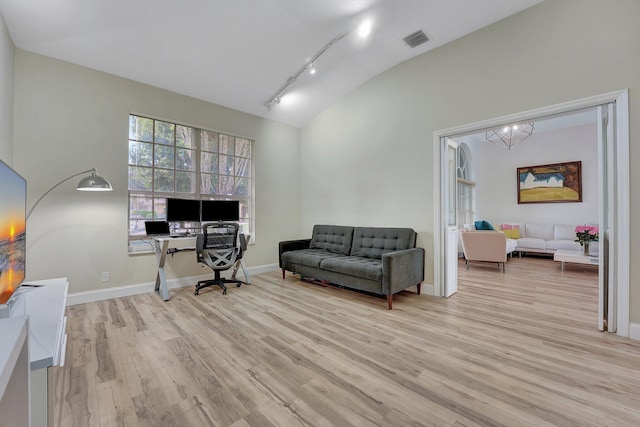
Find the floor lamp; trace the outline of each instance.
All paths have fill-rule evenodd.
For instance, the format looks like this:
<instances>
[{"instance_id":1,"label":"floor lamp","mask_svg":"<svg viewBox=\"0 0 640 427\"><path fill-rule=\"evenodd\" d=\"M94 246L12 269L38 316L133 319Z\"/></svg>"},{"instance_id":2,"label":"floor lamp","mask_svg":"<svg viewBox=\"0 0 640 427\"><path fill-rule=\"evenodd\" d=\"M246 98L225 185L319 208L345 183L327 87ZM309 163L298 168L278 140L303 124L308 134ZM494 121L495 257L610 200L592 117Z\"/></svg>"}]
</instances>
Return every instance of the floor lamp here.
<instances>
[{"instance_id":1,"label":"floor lamp","mask_svg":"<svg viewBox=\"0 0 640 427\"><path fill-rule=\"evenodd\" d=\"M112 191L113 189L110 183L103 177L96 175L96 169L92 168L72 175L57 183L44 193L34 204L28 212L26 216L27 220L36 207L43 199L47 195L56 188L67 181L75 177L91 172L91 175L84 178L79 182L76 189L80 191Z\"/></svg>"}]
</instances>

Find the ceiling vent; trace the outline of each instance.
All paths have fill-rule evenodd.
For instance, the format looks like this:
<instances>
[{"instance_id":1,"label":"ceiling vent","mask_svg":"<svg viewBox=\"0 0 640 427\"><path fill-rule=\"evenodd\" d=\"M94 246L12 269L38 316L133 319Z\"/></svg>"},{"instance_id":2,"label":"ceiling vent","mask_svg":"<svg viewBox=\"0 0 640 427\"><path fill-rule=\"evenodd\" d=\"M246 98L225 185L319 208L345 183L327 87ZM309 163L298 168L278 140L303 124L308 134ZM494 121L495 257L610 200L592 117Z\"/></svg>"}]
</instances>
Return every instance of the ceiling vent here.
<instances>
[{"instance_id":1,"label":"ceiling vent","mask_svg":"<svg viewBox=\"0 0 640 427\"><path fill-rule=\"evenodd\" d=\"M403 38L406 44L412 48L414 48L428 41L429 39L422 30L419 30Z\"/></svg>"}]
</instances>

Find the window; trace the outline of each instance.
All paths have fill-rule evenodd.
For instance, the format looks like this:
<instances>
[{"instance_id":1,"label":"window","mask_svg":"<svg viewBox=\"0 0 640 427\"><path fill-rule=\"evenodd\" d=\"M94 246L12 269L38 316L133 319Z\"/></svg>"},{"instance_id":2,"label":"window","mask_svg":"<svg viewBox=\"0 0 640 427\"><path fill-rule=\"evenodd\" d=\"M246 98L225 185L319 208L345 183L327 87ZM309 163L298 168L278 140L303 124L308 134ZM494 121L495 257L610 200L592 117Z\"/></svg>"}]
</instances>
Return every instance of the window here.
<instances>
[{"instance_id":1,"label":"window","mask_svg":"<svg viewBox=\"0 0 640 427\"><path fill-rule=\"evenodd\" d=\"M472 180L471 167L471 157L469 148L466 144L462 143L458 146L457 153L457 166L456 170L457 184L457 223L459 228L466 224L471 224L475 219L475 187L476 183Z\"/></svg>"},{"instance_id":2,"label":"window","mask_svg":"<svg viewBox=\"0 0 640 427\"><path fill-rule=\"evenodd\" d=\"M240 204L240 228L245 233L252 233L254 228L253 213L254 194L253 187L253 140L136 115L129 115L129 126L128 190L129 194L129 252L149 251L149 245L142 241L145 237L144 221L166 219L166 198L214 200L238 200ZM199 224L190 223L178 225L187 228L197 228Z\"/></svg>"}]
</instances>

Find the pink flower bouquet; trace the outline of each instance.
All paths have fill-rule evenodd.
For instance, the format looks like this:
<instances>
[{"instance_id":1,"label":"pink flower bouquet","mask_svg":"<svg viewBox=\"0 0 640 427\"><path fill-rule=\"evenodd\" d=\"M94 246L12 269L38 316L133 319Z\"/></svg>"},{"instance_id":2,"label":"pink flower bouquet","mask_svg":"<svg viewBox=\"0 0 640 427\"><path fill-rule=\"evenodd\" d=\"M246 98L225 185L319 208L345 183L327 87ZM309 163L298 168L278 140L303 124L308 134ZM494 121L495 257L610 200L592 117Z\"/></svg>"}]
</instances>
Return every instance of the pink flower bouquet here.
<instances>
[{"instance_id":1,"label":"pink flower bouquet","mask_svg":"<svg viewBox=\"0 0 640 427\"><path fill-rule=\"evenodd\" d=\"M582 246L586 242L591 242L599 239L599 228L596 226L583 225L575 227L576 237L576 242L579 242Z\"/></svg>"}]
</instances>

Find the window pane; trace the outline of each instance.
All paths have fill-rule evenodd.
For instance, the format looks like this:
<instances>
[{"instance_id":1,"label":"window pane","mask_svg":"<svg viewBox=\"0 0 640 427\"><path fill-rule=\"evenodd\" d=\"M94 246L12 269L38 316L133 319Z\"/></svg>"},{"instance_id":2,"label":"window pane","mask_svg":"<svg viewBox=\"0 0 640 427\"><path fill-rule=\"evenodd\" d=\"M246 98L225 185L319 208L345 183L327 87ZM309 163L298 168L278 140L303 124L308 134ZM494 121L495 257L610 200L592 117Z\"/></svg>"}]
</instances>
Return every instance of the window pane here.
<instances>
[{"instance_id":1,"label":"window pane","mask_svg":"<svg viewBox=\"0 0 640 427\"><path fill-rule=\"evenodd\" d=\"M176 169L180 170L193 171L195 170L195 150L193 150L178 148L176 151Z\"/></svg>"},{"instance_id":2,"label":"window pane","mask_svg":"<svg viewBox=\"0 0 640 427\"><path fill-rule=\"evenodd\" d=\"M231 156L220 155L219 158L219 172L220 174L229 175L233 175L234 173L234 158Z\"/></svg>"},{"instance_id":3,"label":"window pane","mask_svg":"<svg viewBox=\"0 0 640 427\"><path fill-rule=\"evenodd\" d=\"M218 173L218 155L211 153L206 153L202 152L201 155L201 160L200 171L208 173Z\"/></svg>"},{"instance_id":4,"label":"window pane","mask_svg":"<svg viewBox=\"0 0 640 427\"><path fill-rule=\"evenodd\" d=\"M156 121L155 124L155 142L161 144L174 145L175 137L174 139L175 131L175 125L171 123Z\"/></svg>"},{"instance_id":5,"label":"window pane","mask_svg":"<svg viewBox=\"0 0 640 427\"><path fill-rule=\"evenodd\" d=\"M154 201L154 218L157 219L161 220L162 219L166 219L166 198L157 198L157 197L153 199Z\"/></svg>"},{"instance_id":6,"label":"window pane","mask_svg":"<svg viewBox=\"0 0 640 427\"><path fill-rule=\"evenodd\" d=\"M219 134L215 132L206 131L202 131L201 136L201 148L203 151L214 152L218 152L218 146Z\"/></svg>"},{"instance_id":7,"label":"window pane","mask_svg":"<svg viewBox=\"0 0 640 427\"><path fill-rule=\"evenodd\" d=\"M164 192L174 192L174 174L173 170L164 170L156 169L154 175L154 190Z\"/></svg>"},{"instance_id":8,"label":"window pane","mask_svg":"<svg viewBox=\"0 0 640 427\"><path fill-rule=\"evenodd\" d=\"M221 134L219 136L219 152L222 154L233 155L235 152L235 137L230 136Z\"/></svg>"},{"instance_id":9,"label":"window pane","mask_svg":"<svg viewBox=\"0 0 640 427\"><path fill-rule=\"evenodd\" d=\"M250 195L249 194L249 187L250 183L249 179L245 178L236 178L235 195L246 196Z\"/></svg>"},{"instance_id":10,"label":"window pane","mask_svg":"<svg viewBox=\"0 0 640 427\"><path fill-rule=\"evenodd\" d=\"M149 220L153 219L152 198L144 195L132 195L130 199L130 206L129 219L138 219Z\"/></svg>"},{"instance_id":11,"label":"window pane","mask_svg":"<svg viewBox=\"0 0 640 427\"><path fill-rule=\"evenodd\" d=\"M153 144L133 141L129 141L129 165L146 166L152 166L153 153L152 155Z\"/></svg>"},{"instance_id":12,"label":"window pane","mask_svg":"<svg viewBox=\"0 0 640 427\"><path fill-rule=\"evenodd\" d=\"M218 194L218 176L216 175L201 173L201 193L209 195Z\"/></svg>"},{"instance_id":13,"label":"window pane","mask_svg":"<svg viewBox=\"0 0 640 427\"><path fill-rule=\"evenodd\" d=\"M129 166L129 175L128 179L129 183L129 190L152 190L152 169L133 166Z\"/></svg>"},{"instance_id":14,"label":"window pane","mask_svg":"<svg viewBox=\"0 0 640 427\"><path fill-rule=\"evenodd\" d=\"M174 165L174 153L175 149L173 147L167 146L156 145L155 150L155 161L154 163L156 167L169 168L173 169Z\"/></svg>"},{"instance_id":15,"label":"window pane","mask_svg":"<svg viewBox=\"0 0 640 427\"><path fill-rule=\"evenodd\" d=\"M235 190L234 179L232 176L220 176L219 179L219 194L222 195L233 195Z\"/></svg>"},{"instance_id":16,"label":"window pane","mask_svg":"<svg viewBox=\"0 0 640 427\"><path fill-rule=\"evenodd\" d=\"M180 171L176 171L176 191L183 193L195 193L195 173L193 172Z\"/></svg>"},{"instance_id":17,"label":"window pane","mask_svg":"<svg viewBox=\"0 0 640 427\"><path fill-rule=\"evenodd\" d=\"M194 132L193 128L178 125L176 128L176 145L180 147L189 148L195 148L195 142L193 136L194 136Z\"/></svg>"},{"instance_id":18,"label":"window pane","mask_svg":"<svg viewBox=\"0 0 640 427\"><path fill-rule=\"evenodd\" d=\"M145 220L130 220L129 223L129 234L132 235L142 235L146 234L145 226L144 224Z\"/></svg>"},{"instance_id":19,"label":"window pane","mask_svg":"<svg viewBox=\"0 0 640 427\"><path fill-rule=\"evenodd\" d=\"M241 138L236 138L236 144L235 155L239 157L251 158L251 144L249 140Z\"/></svg>"},{"instance_id":20,"label":"window pane","mask_svg":"<svg viewBox=\"0 0 640 427\"><path fill-rule=\"evenodd\" d=\"M236 158L235 161L235 176L249 177L250 175L250 159L244 158Z\"/></svg>"},{"instance_id":21,"label":"window pane","mask_svg":"<svg viewBox=\"0 0 640 427\"><path fill-rule=\"evenodd\" d=\"M135 116L130 116L129 123L129 139L151 142L153 141L153 121L154 120Z\"/></svg>"}]
</instances>

